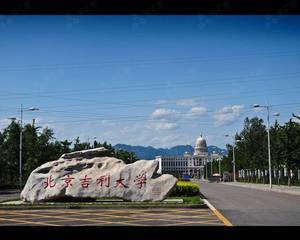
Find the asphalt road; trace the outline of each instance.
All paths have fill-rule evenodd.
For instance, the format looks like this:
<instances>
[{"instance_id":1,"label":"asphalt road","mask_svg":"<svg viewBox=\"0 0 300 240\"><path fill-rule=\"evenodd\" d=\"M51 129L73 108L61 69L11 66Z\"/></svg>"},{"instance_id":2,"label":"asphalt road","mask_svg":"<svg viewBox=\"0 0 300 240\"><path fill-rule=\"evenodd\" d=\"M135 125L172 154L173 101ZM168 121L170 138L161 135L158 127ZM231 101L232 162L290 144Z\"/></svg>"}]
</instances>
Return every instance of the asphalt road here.
<instances>
[{"instance_id":1,"label":"asphalt road","mask_svg":"<svg viewBox=\"0 0 300 240\"><path fill-rule=\"evenodd\" d=\"M19 198L20 196L20 191L18 190L0 190L0 202L3 201L13 199Z\"/></svg>"},{"instance_id":2,"label":"asphalt road","mask_svg":"<svg viewBox=\"0 0 300 240\"><path fill-rule=\"evenodd\" d=\"M259 225L266 226L300 226L300 196L287 194L286 193L270 192L259 190L226 185L215 183L200 182L201 192L215 208L219 210L234 226L255 226Z\"/></svg>"}]
</instances>

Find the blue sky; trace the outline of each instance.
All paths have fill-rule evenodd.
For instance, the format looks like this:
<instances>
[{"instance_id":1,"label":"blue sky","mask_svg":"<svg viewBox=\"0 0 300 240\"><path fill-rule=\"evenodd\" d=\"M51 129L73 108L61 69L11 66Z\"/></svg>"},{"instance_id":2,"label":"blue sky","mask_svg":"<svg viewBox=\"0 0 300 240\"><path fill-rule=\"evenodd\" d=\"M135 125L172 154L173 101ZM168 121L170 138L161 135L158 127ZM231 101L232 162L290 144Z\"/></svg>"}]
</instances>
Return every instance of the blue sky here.
<instances>
[{"instance_id":1,"label":"blue sky","mask_svg":"<svg viewBox=\"0 0 300 240\"><path fill-rule=\"evenodd\" d=\"M161 147L170 147L180 144L192 144L201 133L206 137L208 145L224 146L231 140L224 137L225 134L232 134L242 129L245 117L259 116L266 119L266 111L254 111L251 107L254 103L274 105L272 112L280 112L279 122L283 123L290 118L292 112L300 114L300 69L300 16L133 16L0 16L0 73L0 129L4 128L9 122L8 117L18 117L21 102L26 109L33 106L41 109L37 112L27 112L23 115L26 123L35 118L39 126L48 126L54 129L58 139L73 139L79 136L83 141L95 137L102 142L106 140L112 144L123 143L138 145Z\"/></svg>"}]
</instances>

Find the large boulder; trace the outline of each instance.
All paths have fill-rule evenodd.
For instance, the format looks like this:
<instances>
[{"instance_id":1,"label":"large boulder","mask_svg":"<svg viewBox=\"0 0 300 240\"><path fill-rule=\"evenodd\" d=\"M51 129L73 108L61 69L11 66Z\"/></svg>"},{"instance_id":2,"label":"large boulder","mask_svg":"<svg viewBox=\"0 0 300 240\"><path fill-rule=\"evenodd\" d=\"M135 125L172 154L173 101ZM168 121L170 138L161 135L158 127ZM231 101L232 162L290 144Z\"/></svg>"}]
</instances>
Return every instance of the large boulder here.
<instances>
[{"instance_id":1,"label":"large boulder","mask_svg":"<svg viewBox=\"0 0 300 240\"><path fill-rule=\"evenodd\" d=\"M174 176L167 174L158 176L156 173L158 169L158 161L154 160L140 160L130 164L126 164L121 160L116 158L104 156L108 151L104 148L99 148L88 150L75 152L62 155L58 160L45 163L36 169L31 173L21 194L21 200L29 202L56 201L67 199L85 198L92 199L103 197L117 197L125 200L138 201L161 201L166 198L172 189L176 184L177 180Z\"/></svg>"}]
</instances>

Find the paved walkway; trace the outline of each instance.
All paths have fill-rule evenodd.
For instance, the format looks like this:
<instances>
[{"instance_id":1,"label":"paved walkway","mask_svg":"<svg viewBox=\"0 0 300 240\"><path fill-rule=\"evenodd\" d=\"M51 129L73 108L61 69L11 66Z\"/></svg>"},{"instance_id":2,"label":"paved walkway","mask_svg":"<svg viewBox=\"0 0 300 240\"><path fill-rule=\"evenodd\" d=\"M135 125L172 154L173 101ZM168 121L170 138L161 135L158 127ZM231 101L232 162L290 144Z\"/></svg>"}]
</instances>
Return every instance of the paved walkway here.
<instances>
[{"instance_id":1,"label":"paved walkway","mask_svg":"<svg viewBox=\"0 0 300 240\"><path fill-rule=\"evenodd\" d=\"M0 226L224 226L224 223L209 209L165 209L160 209L82 209L54 209L32 210L0 210Z\"/></svg>"},{"instance_id":2,"label":"paved walkway","mask_svg":"<svg viewBox=\"0 0 300 240\"><path fill-rule=\"evenodd\" d=\"M270 184L259 184L249 183L235 182L237 183L229 182L220 182L219 184L231 185L232 186L243 187L255 189L260 190L269 191L278 192L296 195L300 195L300 187L296 186L292 186L276 185L272 185L272 190L269 185Z\"/></svg>"}]
</instances>

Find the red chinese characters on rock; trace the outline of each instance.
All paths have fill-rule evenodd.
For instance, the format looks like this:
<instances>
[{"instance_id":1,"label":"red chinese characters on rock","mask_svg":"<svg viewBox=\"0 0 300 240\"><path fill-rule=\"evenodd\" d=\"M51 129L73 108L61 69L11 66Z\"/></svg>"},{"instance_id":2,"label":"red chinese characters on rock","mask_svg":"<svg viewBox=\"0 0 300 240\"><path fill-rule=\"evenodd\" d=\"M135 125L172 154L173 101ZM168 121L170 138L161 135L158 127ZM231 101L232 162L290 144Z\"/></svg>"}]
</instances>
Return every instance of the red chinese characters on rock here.
<instances>
[{"instance_id":1,"label":"red chinese characters on rock","mask_svg":"<svg viewBox=\"0 0 300 240\"><path fill-rule=\"evenodd\" d=\"M104 175L98 176L100 177L96 179L96 184L100 186L101 187L107 187L107 188L111 186L111 178L110 174L106 174L108 175ZM147 179L146 176L146 172L143 171L143 172L135 177L134 182L137 186L140 190L141 189L146 186ZM44 189L48 188L52 188L56 186L56 184L55 179L52 178L52 174L50 176L46 178L46 181L44 181ZM85 175L84 178L78 179L82 182L81 183L82 188L88 188L89 186L92 182L93 181L91 177L88 177L88 175ZM65 185L61 185L66 187L68 188L73 186L72 183L75 178L69 175L68 175L63 178L60 179L64 181ZM128 185L125 184L125 179L124 177L123 179L121 175L115 182L115 188L119 187L128 188Z\"/></svg>"},{"instance_id":2,"label":"red chinese characters on rock","mask_svg":"<svg viewBox=\"0 0 300 240\"><path fill-rule=\"evenodd\" d=\"M104 176L100 176L97 180L97 185L108 187L110 187L110 175L102 175Z\"/></svg>"},{"instance_id":3,"label":"red chinese characters on rock","mask_svg":"<svg viewBox=\"0 0 300 240\"><path fill-rule=\"evenodd\" d=\"M116 183L115 187L119 187L117 186L127 188L129 187L127 186L123 183L124 180L125 179L120 176L120 177L117 181L116 179Z\"/></svg>"},{"instance_id":4,"label":"red chinese characters on rock","mask_svg":"<svg viewBox=\"0 0 300 240\"><path fill-rule=\"evenodd\" d=\"M45 185L44 184L44 189L49 188L47 187L51 188L55 187L56 183L55 183L53 178L52 180L52 175L49 176L51 177L48 177L44 183Z\"/></svg>"},{"instance_id":5,"label":"red chinese characters on rock","mask_svg":"<svg viewBox=\"0 0 300 240\"><path fill-rule=\"evenodd\" d=\"M91 178L87 178L87 175L84 175L86 176L82 179L80 179L82 187L84 188L88 188L88 186L89 186L91 182Z\"/></svg>"},{"instance_id":6,"label":"red chinese characters on rock","mask_svg":"<svg viewBox=\"0 0 300 240\"><path fill-rule=\"evenodd\" d=\"M75 177L70 177L69 174L66 178L62 178L63 181L64 179L66 186L67 187L72 186L71 182L74 178Z\"/></svg>"},{"instance_id":7,"label":"red chinese characters on rock","mask_svg":"<svg viewBox=\"0 0 300 240\"><path fill-rule=\"evenodd\" d=\"M147 181L146 174L147 173L143 172L137 176L136 177L134 180L135 184L137 185L139 189L143 188L146 184L146 179Z\"/></svg>"}]
</instances>

